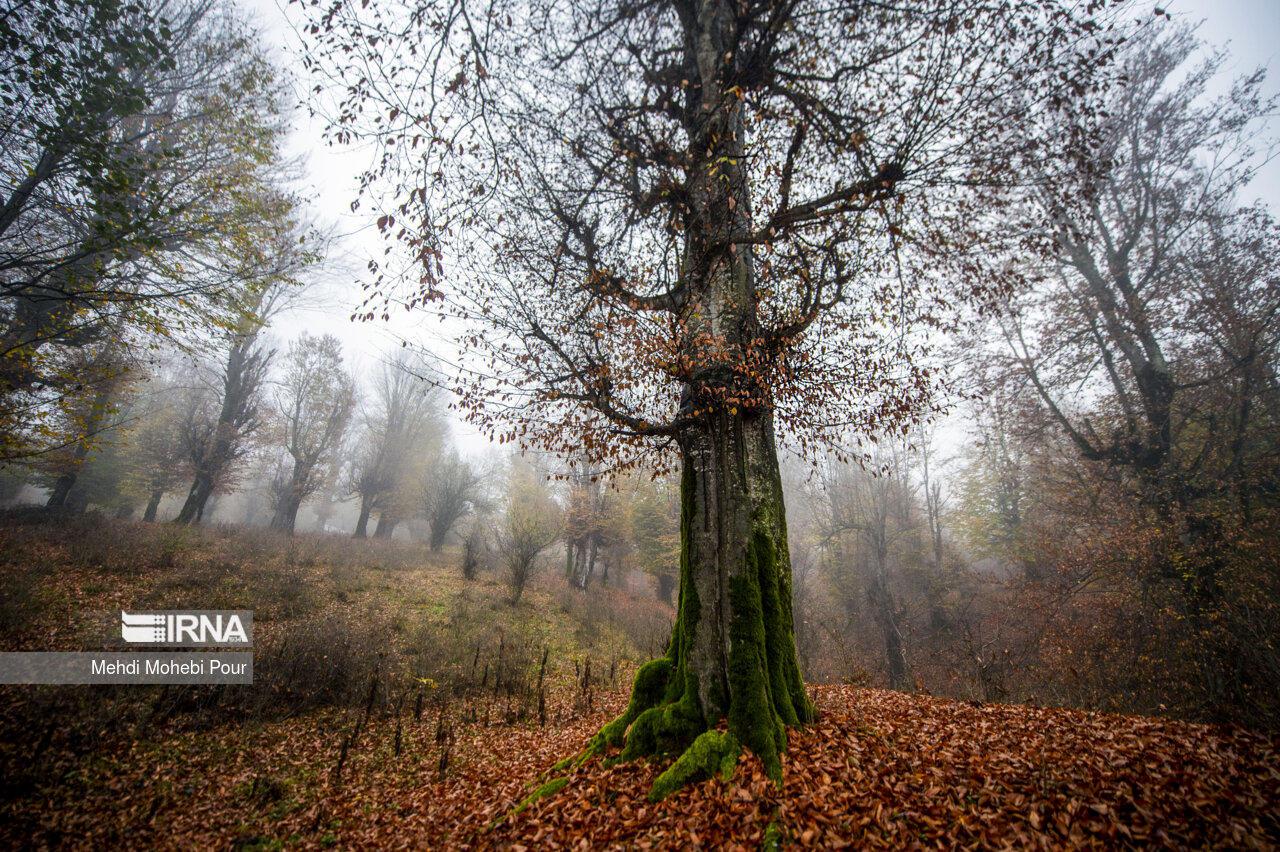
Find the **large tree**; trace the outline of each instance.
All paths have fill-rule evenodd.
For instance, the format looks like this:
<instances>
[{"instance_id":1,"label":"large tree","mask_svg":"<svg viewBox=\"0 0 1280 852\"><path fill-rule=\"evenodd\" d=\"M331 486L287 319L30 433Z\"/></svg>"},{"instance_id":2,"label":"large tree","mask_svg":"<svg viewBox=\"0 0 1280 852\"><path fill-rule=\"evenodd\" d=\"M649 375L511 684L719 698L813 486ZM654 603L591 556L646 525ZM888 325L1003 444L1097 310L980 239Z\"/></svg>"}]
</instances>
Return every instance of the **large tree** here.
<instances>
[{"instance_id":1,"label":"large tree","mask_svg":"<svg viewBox=\"0 0 1280 852\"><path fill-rule=\"evenodd\" d=\"M401 303L461 317L468 330L460 342L475 355L462 370L462 409L501 437L587 458L602 468L631 466L656 453L681 468L682 536L679 611L667 655L641 668L628 709L595 737L587 753L625 744L624 757L680 751L701 738L654 786L655 797L748 746L779 779L786 727L815 717L795 658L785 515L776 449L779 427L803 449L906 424L933 406L936 375L920 354L920 330L949 322L953 282L980 293L983 282L964 279L964 256L977 240L972 224L997 204L1011 126L1027 101L1070 96L1084 85L1078 68L1095 65L1111 49L1098 25L1057 0L882 3L727 0L530 0L526 2L369 4L340 1L313 7L310 65L332 79L334 140L376 139L384 152L366 179L383 231L406 244L414 269L407 279L384 266L361 316L372 319Z\"/></svg>"},{"instance_id":2,"label":"large tree","mask_svg":"<svg viewBox=\"0 0 1280 852\"><path fill-rule=\"evenodd\" d=\"M349 490L360 497L360 509L353 538L366 538L368 524L375 511L380 519L375 534L389 536L399 519L418 510L422 500L414 500L412 492L423 487L422 479L415 475L424 468L422 455L437 450L442 432L440 395L434 383L426 379L432 371L425 361L405 352L385 362L373 380L368 407L363 413L364 428L349 474Z\"/></svg>"},{"instance_id":3,"label":"large tree","mask_svg":"<svg viewBox=\"0 0 1280 852\"><path fill-rule=\"evenodd\" d=\"M327 468L340 445L355 404L355 381L343 365L340 341L330 335L314 337L304 333L290 345L276 398L276 408L283 427L285 448L293 463L289 473L282 483L271 526L293 534L301 503L317 491L331 475Z\"/></svg>"},{"instance_id":4,"label":"large tree","mask_svg":"<svg viewBox=\"0 0 1280 852\"><path fill-rule=\"evenodd\" d=\"M1280 471L1280 380L1276 371L1280 344L1280 225L1262 206L1240 207L1239 197L1260 165L1276 150L1265 126L1280 100L1263 96L1261 71L1243 77L1218 97L1208 95L1226 57L1205 52L1190 32L1168 25L1150 29L1128 42L1117 64L1127 82L1098 95L1099 107L1050 125L1026 124L1043 156L1028 165L1032 183L1018 219L1030 250L1019 260L1029 268L1028 285L1017 288L997 316L998 344L978 360L989 389L1027 404L1022 431L1049 430L1065 437L1090 476L1119 486L1159 533L1151 561L1134 565L1147 591L1170 589L1172 603L1189 629L1188 647L1199 659L1199 688L1207 711L1223 719L1269 694L1272 641L1258 639L1252 621L1260 599L1250 586L1262 575L1233 567L1233 560L1258 533L1249 528L1275 510ZM1091 157L1080 157L1070 140L1086 136L1096 141Z\"/></svg>"},{"instance_id":5,"label":"large tree","mask_svg":"<svg viewBox=\"0 0 1280 852\"><path fill-rule=\"evenodd\" d=\"M178 341L193 343L235 321L246 281L260 281L273 274L275 235L293 216L297 201L277 188L289 170L279 148L286 128L282 81L234 9L221 2L167 0L145 3L92 0L76 3L35 0L4 4L0 20L5 62L0 63L0 101L7 106L0 127L0 394L7 412L0 421L0 455L15 458L43 450L41 428L51 409L45 402L75 384L76 349L114 338L126 352Z\"/></svg>"}]
</instances>

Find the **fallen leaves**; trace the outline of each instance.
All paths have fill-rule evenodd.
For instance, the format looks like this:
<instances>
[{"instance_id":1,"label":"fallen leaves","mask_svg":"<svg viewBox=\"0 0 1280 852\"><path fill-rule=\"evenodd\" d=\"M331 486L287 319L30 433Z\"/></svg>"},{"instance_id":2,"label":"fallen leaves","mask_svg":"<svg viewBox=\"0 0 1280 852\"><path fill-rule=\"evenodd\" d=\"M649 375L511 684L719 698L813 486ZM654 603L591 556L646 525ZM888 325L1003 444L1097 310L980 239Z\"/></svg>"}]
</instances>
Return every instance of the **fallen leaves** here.
<instances>
[{"instance_id":1,"label":"fallen leaves","mask_svg":"<svg viewBox=\"0 0 1280 852\"><path fill-rule=\"evenodd\" d=\"M536 827L546 847L569 846L575 837L588 837L594 846L663 847L756 845L773 815L779 815L787 842L801 846L832 848L1007 846L1047 848L1152 844L1181 847L1270 847L1280 842L1280 779L1274 739L1244 731L1159 720L1010 705L979 705L852 687L814 687L823 716L817 724L791 733L784 789L774 790L755 761L746 758L729 786L710 781L679 793L644 817L624 818L598 791L641 795L658 767L588 765L562 793L505 826L501 836L482 839L484 845L513 841Z\"/></svg>"},{"instance_id":2,"label":"fallen leaves","mask_svg":"<svg viewBox=\"0 0 1280 852\"><path fill-rule=\"evenodd\" d=\"M769 824L776 822L787 845L820 848L1139 846L1266 848L1280 844L1280 774L1274 738L1238 729L1024 706L964 703L878 690L814 686L822 717L817 724L791 732L784 788L777 790L751 755L744 756L732 781L694 783L657 805L645 798L662 762L612 765L595 759L571 772L564 788L511 812L549 777L545 772L558 759L577 750L603 721L622 708L623 693L607 694L596 712L583 717L558 707L553 727L460 725L449 775L437 781L434 729L429 719L405 729L403 754L394 755L390 720L374 720L339 784L329 776L343 720L331 713L256 726L179 733L161 742L54 768L35 790L8 790L0 809L0 843L7 845L117 845L225 847L236 845L546 849L759 848Z\"/></svg>"}]
</instances>

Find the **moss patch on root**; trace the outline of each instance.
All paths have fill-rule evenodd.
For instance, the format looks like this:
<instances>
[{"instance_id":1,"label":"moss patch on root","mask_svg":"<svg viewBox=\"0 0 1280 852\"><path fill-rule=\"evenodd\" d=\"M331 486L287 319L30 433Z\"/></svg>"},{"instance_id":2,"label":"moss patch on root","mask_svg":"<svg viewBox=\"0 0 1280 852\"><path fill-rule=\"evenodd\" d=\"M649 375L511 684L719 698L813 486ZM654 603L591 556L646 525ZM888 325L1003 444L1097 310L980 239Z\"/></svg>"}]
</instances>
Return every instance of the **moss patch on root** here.
<instances>
[{"instance_id":1,"label":"moss patch on root","mask_svg":"<svg viewBox=\"0 0 1280 852\"><path fill-rule=\"evenodd\" d=\"M785 839L785 835L781 824L776 817L768 823L764 832L760 848L762 852L779 852L783 847Z\"/></svg>"},{"instance_id":2,"label":"moss patch on root","mask_svg":"<svg viewBox=\"0 0 1280 852\"><path fill-rule=\"evenodd\" d=\"M557 769L579 764L591 757L604 753L609 747L622 747L627 740L627 731L639 717L656 706L662 699L668 688L673 667L670 659L663 656L642 666L636 674L630 699L626 710L619 716L605 725L591 739L581 754L557 765Z\"/></svg>"},{"instance_id":3,"label":"moss patch on root","mask_svg":"<svg viewBox=\"0 0 1280 852\"><path fill-rule=\"evenodd\" d=\"M660 801L690 781L705 777L719 776L723 782L732 778L742 746L732 732L706 731L697 737L673 764L655 780L648 797L651 802Z\"/></svg>"},{"instance_id":4,"label":"moss patch on root","mask_svg":"<svg viewBox=\"0 0 1280 852\"><path fill-rule=\"evenodd\" d=\"M506 814L496 820L490 825L489 830L493 830L509 819L519 814L537 802L561 791L570 781L569 777L564 776L551 779L531 792Z\"/></svg>"}]
</instances>

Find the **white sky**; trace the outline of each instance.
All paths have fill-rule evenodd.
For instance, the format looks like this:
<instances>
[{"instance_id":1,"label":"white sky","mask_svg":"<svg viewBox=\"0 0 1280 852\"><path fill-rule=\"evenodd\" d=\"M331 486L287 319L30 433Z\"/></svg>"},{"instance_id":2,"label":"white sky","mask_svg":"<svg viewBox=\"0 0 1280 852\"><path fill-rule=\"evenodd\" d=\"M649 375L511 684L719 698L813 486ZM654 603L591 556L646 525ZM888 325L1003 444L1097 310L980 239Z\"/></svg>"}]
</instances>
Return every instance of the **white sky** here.
<instances>
[{"instance_id":1,"label":"white sky","mask_svg":"<svg viewBox=\"0 0 1280 852\"><path fill-rule=\"evenodd\" d=\"M444 355L449 351L439 322L419 312L394 314L391 322L352 323L348 318L363 297L358 282L366 273L368 259L382 257L384 243L374 227L368 208L352 215L350 205L357 195L357 177L369 160L369 150L328 147L322 140L323 123L309 118L300 108L291 149L306 162L305 192L313 198L312 209L320 222L333 226L341 236L334 253L339 266L317 285L307 305L279 319L273 332L285 341L303 330L313 334L330 333L339 338L358 373L376 369L380 354L398 347L402 337L422 343ZM1280 0L1168 0L1159 4L1177 19L1200 24L1199 36L1213 46L1229 48L1230 57L1218 85L1225 90L1231 79L1261 66L1271 70L1265 88L1268 95L1280 90ZM296 56L297 37L288 22L297 13L281 0L240 0L256 18L263 36L281 52L281 62L294 71L298 92L306 94L310 84ZM1280 159L1264 165L1243 201L1262 200L1274 210L1280 195ZM460 449L467 454L483 453L489 442L466 423L454 423L454 436ZM944 428L942 440L949 444L960 437L954 428ZM1154 4L1147 2L1138 8L1148 9Z\"/></svg>"}]
</instances>

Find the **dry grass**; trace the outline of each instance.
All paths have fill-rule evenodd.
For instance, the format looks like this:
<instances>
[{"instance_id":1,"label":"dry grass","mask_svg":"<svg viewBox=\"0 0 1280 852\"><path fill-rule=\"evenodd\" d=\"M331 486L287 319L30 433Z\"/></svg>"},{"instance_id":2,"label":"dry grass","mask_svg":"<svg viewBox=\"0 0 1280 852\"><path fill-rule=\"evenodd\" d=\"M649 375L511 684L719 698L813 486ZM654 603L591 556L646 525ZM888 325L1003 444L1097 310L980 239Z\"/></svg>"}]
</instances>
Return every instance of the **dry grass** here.
<instances>
[{"instance_id":1,"label":"dry grass","mask_svg":"<svg viewBox=\"0 0 1280 852\"><path fill-rule=\"evenodd\" d=\"M330 710L384 714L404 707L457 705L472 718L514 721L536 717L548 693L582 693L582 675L590 660L593 690L619 683L619 672L651 651L631 638L638 618L669 625L670 612L660 604L608 592L567 593L556 572L547 570L518 607L511 607L501 576L486 572L470 582L462 577L459 552L432 553L423 545L312 534L290 538L272 531L223 527L205 529L113 521L87 516L56 519L35 512L0 516L0 648L7 650L90 650L118 647L118 612L122 609L249 609L254 611L255 684L235 687L0 687L0 795L20 795L47 782L49 768L141 741L160 741L176 732L304 717ZM538 686L544 652L548 663ZM30 760L33 737L38 759Z\"/></svg>"}]
</instances>

